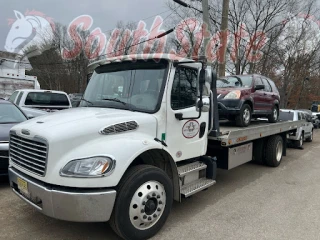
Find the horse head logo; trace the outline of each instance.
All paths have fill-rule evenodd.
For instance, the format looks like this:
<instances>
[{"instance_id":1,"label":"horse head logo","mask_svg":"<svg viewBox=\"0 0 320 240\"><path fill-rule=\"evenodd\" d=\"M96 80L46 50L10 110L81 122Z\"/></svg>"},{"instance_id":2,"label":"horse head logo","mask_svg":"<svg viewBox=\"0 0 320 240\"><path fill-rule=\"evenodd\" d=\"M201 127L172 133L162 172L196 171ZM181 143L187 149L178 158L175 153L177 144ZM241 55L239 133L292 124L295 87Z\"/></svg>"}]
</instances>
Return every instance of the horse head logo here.
<instances>
[{"instance_id":1,"label":"horse head logo","mask_svg":"<svg viewBox=\"0 0 320 240\"><path fill-rule=\"evenodd\" d=\"M15 15L17 19L9 19L9 24L11 27L6 39L5 48L8 52L16 53L24 55L26 50L30 47L35 47L41 49L46 48L45 44L50 45L50 43L53 39L54 34L55 26L51 18L46 17L43 13L35 11L27 11L24 16L21 12L14 10Z\"/></svg>"}]
</instances>

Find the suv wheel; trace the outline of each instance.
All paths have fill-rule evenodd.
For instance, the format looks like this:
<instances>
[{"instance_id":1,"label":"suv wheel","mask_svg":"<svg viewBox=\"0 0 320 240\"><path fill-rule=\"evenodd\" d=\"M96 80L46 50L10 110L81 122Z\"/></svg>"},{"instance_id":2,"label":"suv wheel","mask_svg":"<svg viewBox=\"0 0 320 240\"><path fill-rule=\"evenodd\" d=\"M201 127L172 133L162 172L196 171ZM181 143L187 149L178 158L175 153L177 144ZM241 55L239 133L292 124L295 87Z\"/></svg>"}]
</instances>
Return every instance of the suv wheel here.
<instances>
[{"instance_id":1,"label":"suv wheel","mask_svg":"<svg viewBox=\"0 0 320 240\"><path fill-rule=\"evenodd\" d=\"M310 134L310 138L309 136L306 140L308 142L312 142L313 140L313 129Z\"/></svg>"},{"instance_id":2,"label":"suv wheel","mask_svg":"<svg viewBox=\"0 0 320 240\"><path fill-rule=\"evenodd\" d=\"M304 139L304 134L302 133L298 141L297 139L294 143L294 147L298 148L302 148Z\"/></svg>"},{"instance_id":3,"label":"suv wheel","mask_svg":"<svg viewBox=\"0 0 320 240\"><path fill-rule=\"evenodd\" d=\"M274 123L278 121L279 115L279 111L277 106L274 106L272 110L272 114L270 116L269 114L268 120L270 123Z\"/></svg>"},{"instance_id":4,"label":"suv wheel","mask_svg":"<svg viewBox=\"0 0 320 240\"><path fill-rule=\"evenodd\" d=\"M249 125L251 121L252 111L251 107L247 104L243 104L243 105L238 116L236 118L236 124L241 127L245 127L249 126Z\"/></svg>"}]
</instances>

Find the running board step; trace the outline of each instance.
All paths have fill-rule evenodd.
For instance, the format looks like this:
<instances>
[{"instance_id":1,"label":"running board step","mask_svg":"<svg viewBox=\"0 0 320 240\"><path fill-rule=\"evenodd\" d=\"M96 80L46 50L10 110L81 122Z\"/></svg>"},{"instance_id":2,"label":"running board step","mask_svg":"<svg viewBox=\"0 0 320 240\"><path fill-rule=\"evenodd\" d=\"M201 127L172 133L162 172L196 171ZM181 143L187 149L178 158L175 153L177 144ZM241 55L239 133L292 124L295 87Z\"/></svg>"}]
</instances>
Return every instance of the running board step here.
<instances>
[{"instance_id":1,"label":"running board step","mask_svg":"<svg viewBox=\"0 0 320 240\"><path fill-rule=\"evenodd\" d=\"M178 167L178 173L180 177L182 177L186 175L195 171L199 171L207 168L207 165L205 163L197 161L198 162L189 163L191 164L184 165L180 167Z\"/></svg>"},{"instance_id":2,"label":"running board step","mask_svg":"<svg viewBox=\"0 0 320 240\"><path fill-rule=\"evenodd\" d=\"M205 189L208 188L216 183L216 181L211 179L204 178L200 178L202 179L199 179L186 185L181 188L181 195L188 197Z\"/></svg>"}]
</instances>

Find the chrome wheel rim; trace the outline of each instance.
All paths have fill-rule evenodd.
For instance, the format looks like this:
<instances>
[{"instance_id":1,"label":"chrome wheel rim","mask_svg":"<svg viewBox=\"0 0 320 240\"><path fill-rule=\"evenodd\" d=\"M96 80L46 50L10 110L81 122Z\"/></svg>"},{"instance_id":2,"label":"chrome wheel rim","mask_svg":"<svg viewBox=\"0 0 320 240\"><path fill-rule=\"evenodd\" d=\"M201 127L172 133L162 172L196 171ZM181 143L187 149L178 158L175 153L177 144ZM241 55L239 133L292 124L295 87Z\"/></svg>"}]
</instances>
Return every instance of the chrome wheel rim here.
<instances>
[{"instance_id":1,"label":"chrome wheel rim","mask_svg":"<svg viewBox=\"0 0 320 240\"><path fill-rule=\"evenodd\" d=\"M310 139L313 140L313 130L311 133Z\"/></svg>"},{"instance_id":2,"label":"chrome wheel rim","mask_svg":"<svg viewBox=\"0 0 320 240\"><path fill-rule=\"evenodd\" d=\"M277 109L274 109L273 114L274 120L277 120L278 118L278 113Z\"/></svg>"},{"instance_id":3,"label":"chrome wheel rim","mask_svg":"<svg viewBox=\"0 0 320 240\"><path fill-rule=\"evenodd\" d=\"M249 123L250 119L250 113L249 109L246 108L243 113L243 119L245 123Z\"/></svg>"},{"instance_id":4,"label":"chrome wheel rim","mask_svg":"<svg viewBox=\"0 0 320 240\"><path fill-rule=\"evenodd\" d=\"M282 157L283 148L283 144L280 140L277 144L276 149L276 158L277 162L281 162L280 161Z\"/></svg>"},{"instance_id":5,"label":"chrome wheel rim","mask_svg":"<svg viewBox=\"0 0 320 240\"><path fill-rule=\"evenodd\" d=\"M303 144L303 136L301 136L300 139L300 146L304 145Z\"/></svg>"},{"instance_id":6,"label":"chrome wheel rim","mask_svg":"<svg viewBox=\"0 0 320 240\"><path fill-rule=\"evenodd\" d=\"M136 229L143 230L149 229L157 223L161 217L164 211L166 203L166 194L164 186L160 183L156 181L148 181L139 187L134 194L130 204L129 210L129 214L130 220L133 225Z\"/></svg>"}]
</instances>

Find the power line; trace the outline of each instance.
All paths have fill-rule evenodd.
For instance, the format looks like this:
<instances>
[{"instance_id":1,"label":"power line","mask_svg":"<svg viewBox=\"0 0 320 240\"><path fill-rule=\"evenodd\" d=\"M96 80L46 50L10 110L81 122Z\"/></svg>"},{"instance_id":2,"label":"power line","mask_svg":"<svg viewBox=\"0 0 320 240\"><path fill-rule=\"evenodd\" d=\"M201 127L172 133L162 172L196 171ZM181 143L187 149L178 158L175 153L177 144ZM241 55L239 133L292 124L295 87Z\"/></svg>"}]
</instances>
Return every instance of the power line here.
<instances>
[{"instance_id":1,"label":"power line","mask_svg":"<svg viewBox=\"0 0 320 240\"><path fill-rule=\"evenodd\" d=\"M119 52L124 50L128 50L130 48L141 44L149 41L154 40L161 37L162 34L160 34L160 35L150 39L144 40L135 44L129 46L119 50L115 50L115 51L104 54L98 56L97 58L104 56L109 55L113 53ZM180 6L177 7L173 10L172 11L164 20L163 18L163 21L156 26L152 29L151 29L150 33L155 29L165 22L165 20L173 14ZM172 31L170 30L166 32L164 32L168 34L168 33L172 32L173 30L172 28Z\"/></svg>"},{"instance_id":2,"label":"power line","mask_svg":"<svg viewBox=\"0 0 320 240\"><path fill-rule=\"evenodd\" d=\"M135 24L140 22L141 21L143 21L147 20L151 18L167 12L171 11L171 9L164 11L148 17L140 20L138 21L132 22L127 23L130 24ZM115 29L110 29L103 32L107 32L106 33L114 30Z\"/></svg>"}]
</instances>

